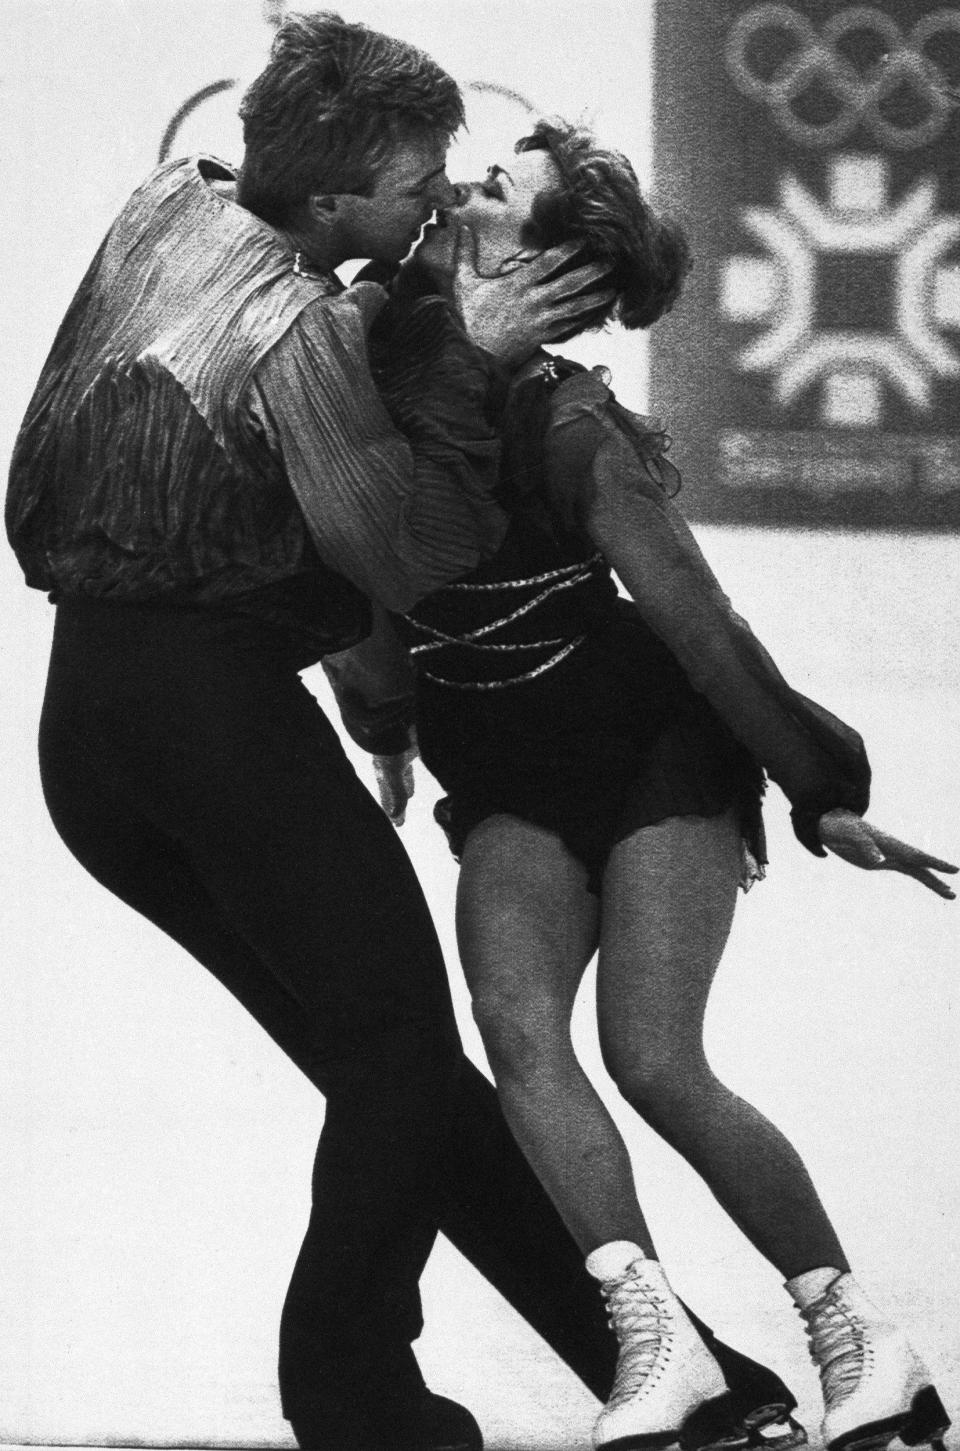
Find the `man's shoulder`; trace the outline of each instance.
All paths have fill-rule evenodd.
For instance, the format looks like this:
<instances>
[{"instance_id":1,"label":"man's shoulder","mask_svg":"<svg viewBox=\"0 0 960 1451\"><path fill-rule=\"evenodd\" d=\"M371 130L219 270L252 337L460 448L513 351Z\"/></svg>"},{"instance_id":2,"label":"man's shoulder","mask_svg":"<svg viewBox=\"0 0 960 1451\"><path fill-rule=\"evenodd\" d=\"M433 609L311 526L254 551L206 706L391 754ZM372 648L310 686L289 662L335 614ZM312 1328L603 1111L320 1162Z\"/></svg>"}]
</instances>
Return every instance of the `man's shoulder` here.
<instances>
[{"instance_id":1,"label":"man's shoulder","mask_svg":"<svg viewBox=\"0 0 960 1451\"><path fill-rule=\"evenodd\" d=\"M277 341L276 347L284 354L305 352L325 359L343 351L351 358L366 358L367 342L372 325L386 302L386 293L379 284L363 281L344 288L335 278L325 279L312 279L312 295L297 287L290 292L295 314L291 319L291 325Z\"/></svg>"},{"instance_id":2,"label":"man's shoulder","mask_svg":"<svg viewBox=\"0 0 960 1451\"><path fill-rule=\"evenodd\" d=\"M183 157L165 160L153 168L134 189L120 214L120 218L131 212L151 211L178 193L190 194L201 204L207 203L214 207L222 205L222 200L215 188L216 184L236 183L237 171L228 163L212 155L199 153Z\"/></svg>"}]
</instances>

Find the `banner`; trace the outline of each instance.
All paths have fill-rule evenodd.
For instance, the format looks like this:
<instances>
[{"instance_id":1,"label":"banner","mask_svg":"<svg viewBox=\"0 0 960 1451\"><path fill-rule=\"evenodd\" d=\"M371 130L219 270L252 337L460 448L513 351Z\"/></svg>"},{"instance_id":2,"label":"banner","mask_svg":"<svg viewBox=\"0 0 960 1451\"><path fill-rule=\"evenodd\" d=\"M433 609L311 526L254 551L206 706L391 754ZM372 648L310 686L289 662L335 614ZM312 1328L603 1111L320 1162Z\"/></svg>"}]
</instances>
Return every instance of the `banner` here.
<instances>
[{"instance_id":1,"label":"banner","mask_svg":"<svg viewBox=\"0 0 960 1451\"><path fill-rule=\"evenodd\" d=\"M687 227L696 267L674 316L652 331L653 400L675 436L674 455L685 477L684 506L696 518L726 522L941 529L960 527L960 110L951 91L960 81L960 8L902 1L878 5L756 3L752 0L673 0L658 7L655 49L654 145L658 195Z\"/></svg>"}]
</instances>

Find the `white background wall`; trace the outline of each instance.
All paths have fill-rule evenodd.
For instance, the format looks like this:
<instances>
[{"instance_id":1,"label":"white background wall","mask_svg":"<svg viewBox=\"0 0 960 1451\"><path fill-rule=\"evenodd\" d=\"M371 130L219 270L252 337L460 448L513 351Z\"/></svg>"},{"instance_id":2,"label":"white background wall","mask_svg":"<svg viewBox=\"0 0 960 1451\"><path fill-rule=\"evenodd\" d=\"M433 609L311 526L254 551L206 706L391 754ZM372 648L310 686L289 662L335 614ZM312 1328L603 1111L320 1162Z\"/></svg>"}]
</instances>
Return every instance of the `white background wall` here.
<instances>
[{"instance_id":1,"label":"white background wall","mask_svg":"<svg viewBox=\"0 0 960 1451\"><path fill-rule=\"evenodd\" d=\"M274 1377L276 1320L306 1214L310 1163L323 1103L227 995L185 955L90 881L57 839L42 807L33 749L53 612L2 555L3 952L0 1058L0 1441L245 1443L282 1440ZM786 1127L807 1159L866 1285L908 1325L960 1412L958 1213L957 941L960 912L904 881L813 860L793 842L780 793L770 791L771 878L745 901L716 989L709 1026L712 1057L729 1081ZM57 324L95 245L128 192L153 164L165 123L190 93L219 78L249 79L262 65L271 31L256 0L0 0L4 260L0 450L4 459ZM876 772L874 819L935 851L959 853L960 571L956 538L831 535L704 529L699 533L727 588L796 685L845 716L866 735ZM648 172L650 2L536 0L349 0L340 12L421 43L464 82L492 79L524 93L539 108L587 115ZM494 1447L586 1447L592 1400L449 1248L440 1246L428 1271L422 1357L433 1385L470 1400ZM625 1119L649 1216L677 1287L743 1347L766 1357L795 1384L811 1427L818 1417L815 1378L805 1359L799 1324L773 1274L728 1223L693 1174L643 1129ZM457 971L451 928L455 868L428 816L436 788L425 776L403 833L443 932L468 1047L479 1055ZM200 109L176 148L239 156L235 90ZM624 402L644 405L645 356L635 341L609 336L580 354L610 362ZM479 134L523 129L484 102L475 106L475 134L451 158L450 175L472 175L500 156ZM579 1032L585 1058L597 1062L587 1011Z\"/></svg>"}]
</instances>

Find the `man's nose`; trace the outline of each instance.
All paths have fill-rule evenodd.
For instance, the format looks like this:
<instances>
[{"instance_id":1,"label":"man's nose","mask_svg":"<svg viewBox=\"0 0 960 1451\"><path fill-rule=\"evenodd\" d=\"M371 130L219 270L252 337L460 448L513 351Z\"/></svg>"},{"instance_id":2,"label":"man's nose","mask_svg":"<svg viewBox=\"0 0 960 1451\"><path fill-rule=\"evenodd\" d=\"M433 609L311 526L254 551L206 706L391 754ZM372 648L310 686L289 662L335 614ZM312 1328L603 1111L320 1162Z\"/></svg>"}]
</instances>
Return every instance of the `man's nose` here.
<instances>
[{"instance_id":1,"label":"man's nose","mask_svg":"<svg viewBox=\"0 0 960 1451\"><path fill-rule=\"evenodd\" d=\"M432 204L438 208L446 208L457 204L456 193L457 189L445 175L437 179L432 195Z\"/></svg>"}]
</instances>

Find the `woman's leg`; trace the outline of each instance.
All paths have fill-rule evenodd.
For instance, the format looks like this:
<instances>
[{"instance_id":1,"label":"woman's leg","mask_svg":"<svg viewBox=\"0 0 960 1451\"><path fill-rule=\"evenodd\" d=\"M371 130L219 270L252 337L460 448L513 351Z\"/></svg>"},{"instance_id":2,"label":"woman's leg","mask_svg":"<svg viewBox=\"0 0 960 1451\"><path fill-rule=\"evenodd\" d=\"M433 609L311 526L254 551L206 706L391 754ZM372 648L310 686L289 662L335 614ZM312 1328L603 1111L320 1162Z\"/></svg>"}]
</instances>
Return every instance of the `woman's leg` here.
<instances>
[{"instance_id":1,"label":"woman's leg","mask_svg":"<svg viewBox=\"0 0 960 1451\"><path fill-rule=\"evenodd\" d=\"M927 1440L936 1448L949 1420L926 1369L901 1332L881 1315L859 1289L807 1172L794 1149L768 1120L718 1081L705 1058L702 1030L708 992L731 925L739 872L739 832L732 815L709 818L675 818L641 830L614 848L605 877L598 985L601 1042L608 1067L627 1099L699 1172L741 1229L781 1272L807 1323L813 1357L820 1369L826 1412L821 1434L828 1451L880 1448L897 1436L911 1446Z\"/></svg>"},{"instance_id":2,"label":"woman's leg","mask_svg":"<svg viewBox=\"0 0 960 1451\"><path fill-rule=\"evenodd\" d=\"M633 1269L638 1256L655 1253L636 1196L630 1162L622 1139L573 1053L569 1028L573 1000L597 939L597 901L586 889L586 872L553 834L504 814L487 820L470 835L463 855L457 915L459 945L477 1019L497 1083L504 1114L522 1148L590 1262L591 1274L603 1281L611 1254ZM744 1419L755 1416L757 1424L769 1422L771 1443L789 1447L804 1435L787 1417L795 1401L772 1373L744 1361L695 1322L711 1354L707 1354L675 1299L669 1332L637 1292L623 1305L623 1290L605 1282L604 1292L617 1334L619 1353L613 1392L595 1432L599 1445L626 1435L658 1434L685 1423L685 1446L745 1443ZM636 1392L653 1374L658 1388L635 1405ZM558 1258L553 1269L560 1278L571 1277L571 1267ZM665 1373L676 1350L680 1377ZM544 1263L543 1247L532 1248L534 1261ZM591 1324L598 1318L602 1298L597 1294ZM725 1375L732 1394L722 1396Z\"/></svg>"},{"instance_id":3,"label":"woman's leg","mask_svg":"<svg viewBox=\"0 0 960 1451\"><path fill-rule=\"evenodd\" d=\"M719 1081L705 1058L703 1024L709 991L729 933L740 874L739 830L732 813L707 818L679 817L637 831L614 848L605 873L598 980L599 1033L606 1066L627 1100L701 1175L738 1226L787 1279L819 1266L850 1268L803 1163L789 1142L763 1115Z\"/></svg>"},{"instance_id":4,"label":"woman's leg","mask_svg":"<svg viewBox=\"0 0 960 1451\"><path fill-rule=\"evenodd\" d=\"M479 1027L505 1115L516 1138L584 1254L613 1239L630 1240L652 1253L650 1237L637 1202L629 1157L615 1125L576 1058L570 1035L570 1018L579 983L596 947L597 902L586 886L586 871L553 833L508 815L488 817L470 834L463 855L457 902L458 944Z\"/></svg>"}]
</instances>

